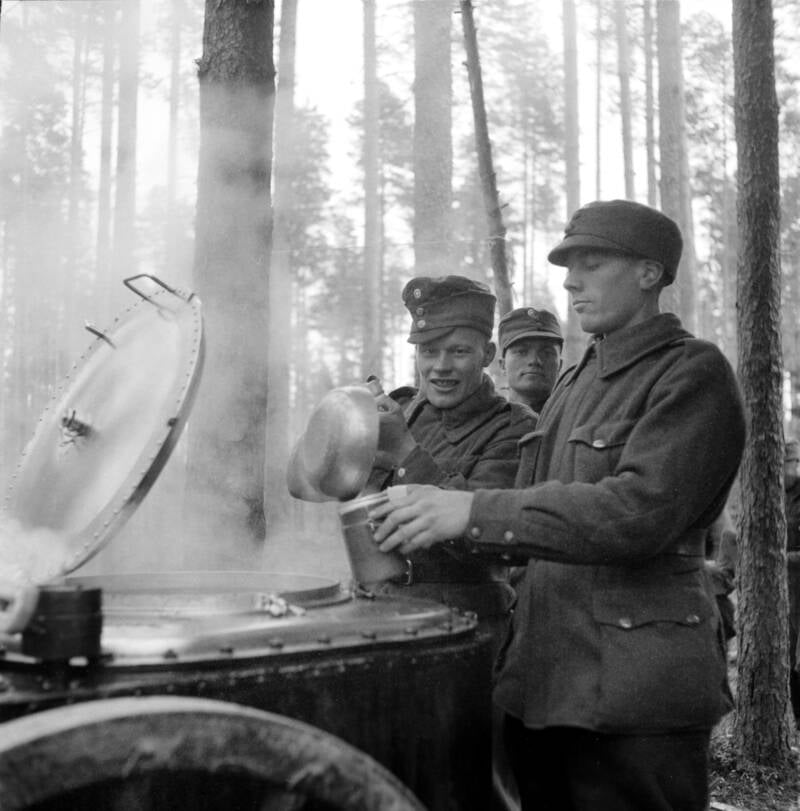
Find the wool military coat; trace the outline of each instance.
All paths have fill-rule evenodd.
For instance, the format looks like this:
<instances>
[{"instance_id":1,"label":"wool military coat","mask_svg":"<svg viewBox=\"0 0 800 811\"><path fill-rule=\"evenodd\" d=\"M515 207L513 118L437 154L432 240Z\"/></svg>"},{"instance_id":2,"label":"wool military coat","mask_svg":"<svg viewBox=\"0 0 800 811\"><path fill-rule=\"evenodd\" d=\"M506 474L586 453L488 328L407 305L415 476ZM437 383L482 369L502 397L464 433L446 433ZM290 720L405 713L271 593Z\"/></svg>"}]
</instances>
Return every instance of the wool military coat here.
<instances>
[{"instance_id":1,"label":"wool military coat","mask_svg":"<svg viewBox=\"0 0 800 811\"><path fill-rule=\"evenodd\" d=\"M730 706L719 618L703 569L704 533L723 507L741 459L745 433L742 401L733 371L718 348L687 333L673 314L662 314L593 342L580 363L562 375L540 416L536 430L523 438L517 490L476 491L467 534L476 550L515 550L529 557L494 697L501 708L533 729L562 726L631 734L710 728Z\"/></svg>"}]
</instances>

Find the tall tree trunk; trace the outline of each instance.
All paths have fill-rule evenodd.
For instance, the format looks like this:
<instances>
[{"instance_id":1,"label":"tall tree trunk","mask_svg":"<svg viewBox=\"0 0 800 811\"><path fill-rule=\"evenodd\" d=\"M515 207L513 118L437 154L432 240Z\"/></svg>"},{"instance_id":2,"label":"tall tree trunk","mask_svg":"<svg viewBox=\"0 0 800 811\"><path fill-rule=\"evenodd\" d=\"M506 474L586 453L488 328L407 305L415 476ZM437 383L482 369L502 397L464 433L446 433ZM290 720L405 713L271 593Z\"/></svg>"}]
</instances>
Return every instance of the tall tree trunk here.
<instances>
[{"instance_id":1,"label":"tall tree trunk","mask_svg":"<svg viewBox=\"0 0 800 811\"><path fill-rule=\"evenodd\" d=\"M449 3L432 3L425 0L414 0L415 81L414 86L415 109L414 126L414 247L416 272L427 275L444 275L452 272L451 230L453 153L452 140L452 93L451 38L452 9Z\"/></svg>"},{"instance_id":2,"label":"tall tree trunk","mask_svg":"<svg viewBox=\"0 0 800 811\"><path fill-rule=\"evenodd\" d=\"M272 46L274 7L271 0L206 0L202 58L199 63L201 139L199 161L194 286L203 301L208 353L188 436L187 524L193 531L186 541L187 562L198 568L250 568L261 556L266 525L263 508L267 393L269 247L271 238L270 195L274 77Z\"/></svg>"},{"instance_id":3,"label":"tall tree trunk","mask_svg":"<svg viewBox=\"0 0 800 811\"><path fill-rule=\"evenodd\" d=\"M562 22L564 47L565 111L566 221L581 206L580 167L580 137L578 87L577 41L577 26L575 0L562 0ZM583 352L585 339L576 314L570 306L567 316L563 356L566 367L578 361Z\"/></svg>"},{"instance_id":4,"label":"tall tree trunk","mask_svg":"<svg viewBox=\"0 0 800 811\"><path fill-rule=\"evenodd\" d=\"M681 55L680 4L677 0L657 0L657 25L659 81L660 164L661 168L660 191L662 210L677 222L683 234L684 248L675 282L665 290L662 300L664 307L679 314L685 327L693 333L696 329L695 298L696 255L694 249L694 235L686 142L685 110Z\"/></svg>"},{"instance_id":5,"label":"tall tree trunk","mask_svg":"<svg viewBox=\"0 0 800 811\"><path fill-rule=\"evenodd\" d=\"M644 59L645 65L645 110L647 193L647 201L650 206L656 207L658 203L658 192L656 170L656 157L655 152L656 142L655 133L653 49L653 31L652 0L643 0Z\"/></svg>"},{"instance_id":6,"label":"tall tree trunk","mask_svg":"<svg viewBox=\"0 0 800 811\"><path fill-rule=\"evenodd\" d=\"M173 0L171 10L170 53L169 116L169 123L167 147L167 158L165 258L165 265L170 271L178 265L178 220L176 208L178 164L178 145L179 113L181 97L180 69L182 60L181 35L184 9L184 0Z\"/></svg>"},{"instance_id":7,"label":"tall tree trunk","mask_svg":"<svg viewBox=\"0 0 800 811\"><path fill-rule=\"evenodd\" d=\"M733 37L738 168L738 222L741 235L738 281L739 372L745 401L748 439L741 468L742 502L739 572L739 650L734 745L739 761L788 770L791 764L790 736L793 732L788 688L789 672L788 641L786 526L783 502L782 364L780 330L780 192L778 146L778 106L775 85L772 4L770 0L733 0Z\"/></svg>"},{"instance_id":8,"label":"tall tree trunk","mask_svg":"<svg viewBox=\"0 0 800 811\"><path fill-rule=\"evenodd\" d=\"M603 61L603 0L597 0L595 32L596 59L595 88L595 199L601 199L602 193L602 174L601 170L602 162L602 122L603 112L602 89Z\"/></svg>"},{"instance_id":9,"label":"tall tree trunk","mask_svg":"<svg viewBox=\"0 0 800 811\"><path fill-rule=\"evenodd\" d=\"M124 0L121 6L120 30L119 99L113 241L113 260L116 279L136 273L135 243L136 195L139 57L140 0ZM112 291L112 302L119 291L115 286Z\"/></svg>"},{"instance_id":10,"label":"tall tree trunk","mask_svg":"<svg viewBox=\"0 0 800 811\"><path fill-rule=\"evenodd\" d=\"M460 0L460 4L467 59L467 65L471 94L476 146L481 186L488 224L493 275L500 317L514 308L508 271L505 236L506 230L503 222L493 163L484 99L482 77L476 31L471 0Z\"/></svg>"},{"instance_id":11,"label":"tall tree trunk","mask_svg":"<svg viewBox=\"0 0 800 811\"><path fill-rule=\"evenodd\" d=\"M618 72L620 84L620 111L623 151L625 198L631 200L635 200L633 156L631 128L631 113L630 66L626 6L625 0L615 0L615 23L617 40L618 60Z\"/></svg>"},{"instance_id":12,"label":"tall tree trunk","mask_svg":"<svg viewBox=\"0 0 800 811\"><path fill-rule=\"evenodd\" d=\"M292 346L292 266L288 222L295 202L292 192L292 179L295 174L295 154L292 143L296 126L294 109L296 32L298 0L281 0L278 78L275 107L274 192L274 219L269 288L268 398L267 403L267 446L271 450L266 456L265 489L265 506L268 523L277 536L289 523L292 511L285 479L292 433L289 417L290 358L294 355L286 349Z\"/></svg>"},{"instance_id":13,"label":"tall tree trunk","mask_svg":"<svg viewBox=\"0 0 800 811\"><path fill-rule=\"evenodd\" d=\"M381 375L382 339L381 322L382 216L380 196L379 145L379 96L377 72L376 29L376 11L375 0L364 0L363 50L364 56L364 204L365 208L364 225L364 281L367 294L366 306L363 310L365 327L364 342L361 360L361 375L363 380L370 374Z\"/></svg>"},{"instance_id":14,"label":"tall tree trunk","mask_svg":"<svg viewBox=\"0 0 800 811\"><path fill-rule=\"evenodd\" d=\"M96 275L95 285L100 292L99 312L106 313L110 310L109 295L111 268L111 168L112 134L114 103L114 89L115 35L117 10L114 4L106 4L103 8L103 44L101 122L100 159L97 206Z\"/></svg>"}]
</instances>

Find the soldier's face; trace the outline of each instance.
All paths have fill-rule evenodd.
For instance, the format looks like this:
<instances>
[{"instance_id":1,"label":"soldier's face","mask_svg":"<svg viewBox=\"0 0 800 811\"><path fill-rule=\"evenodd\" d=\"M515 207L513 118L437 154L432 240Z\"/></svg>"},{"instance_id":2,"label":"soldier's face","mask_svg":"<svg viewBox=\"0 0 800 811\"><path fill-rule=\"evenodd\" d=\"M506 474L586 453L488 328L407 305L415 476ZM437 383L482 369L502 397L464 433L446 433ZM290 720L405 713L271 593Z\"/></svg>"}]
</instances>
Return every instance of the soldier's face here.
<instances>
[{"instance_id":1,"label":"soldier's face","mask_svg":"<svg viewBox=\"0 0 800 811\"><path fill-rule=\"evenodd\" d=\"M547 398L553 387L559 371L561 360L560 346L557 341L535 337L527 337L516 341L508 347L501 364L506 373L509 388L528 399L535 400Z\"/></svg>"},{"instance_id":2,"label":"soldier's face","mask_svg":"<svg viewBox=\"0 0 800 811\"><path fill-rule=\"evenodd\" d=\"M439 408L446 409L455 407L476 391L482 382L483 370L494 358L494 345L479 332L469 328L460 327L439 339L417 345L416 358L421 387L431 404Z\"/></svg>"},{"instance_id":3,"label":"soldier's face","mask_svg":"<svg viewBox=\"0 0 800 811\"><path fill-rule=\"evenodd\" d=\"M570 295L572 307L577 314L582 331L592 334L608 334L646 319L650 314L647 309L648 301L641 284L641 267L644 261L624 255L584 249L572 249L567 256L567 274L563 285Z\"/></svg>"}]
</instances>

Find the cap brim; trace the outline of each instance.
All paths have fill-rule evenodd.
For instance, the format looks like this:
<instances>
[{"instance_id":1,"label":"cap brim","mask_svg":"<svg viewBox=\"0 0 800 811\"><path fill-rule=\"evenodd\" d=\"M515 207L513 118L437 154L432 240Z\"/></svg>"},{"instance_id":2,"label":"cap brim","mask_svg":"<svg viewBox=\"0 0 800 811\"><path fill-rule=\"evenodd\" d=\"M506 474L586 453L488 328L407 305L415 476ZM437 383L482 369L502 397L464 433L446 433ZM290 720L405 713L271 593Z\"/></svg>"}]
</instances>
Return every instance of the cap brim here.
<instances>
[{"instance_id":1,"label":"cap brim","mask_svg":"<svg viewBox=\"0 0 800 811\"><path fill-rule=\"evenodd\" d=\"M549 340L563 344L563 337L557 336L552 333L535 330L527 331L516 335L502 345L502 350L504 351L513 344L525 338L540 338Z\"/></svg>"},{"instance_id":2,"label":"cap brim","mask_svg":"<svg viewBox=\"0 0 800 811\"><path fill-rule=\"evenodd\" d=\"M585 234L577 234L565 237L559 244L550 251L547 258L550 263L559 266L566 266L569 251L576 249L593 249L611 251L622 254L631 255L631 251L613 241L597 236Z\"/></svg>"}]
</instances>

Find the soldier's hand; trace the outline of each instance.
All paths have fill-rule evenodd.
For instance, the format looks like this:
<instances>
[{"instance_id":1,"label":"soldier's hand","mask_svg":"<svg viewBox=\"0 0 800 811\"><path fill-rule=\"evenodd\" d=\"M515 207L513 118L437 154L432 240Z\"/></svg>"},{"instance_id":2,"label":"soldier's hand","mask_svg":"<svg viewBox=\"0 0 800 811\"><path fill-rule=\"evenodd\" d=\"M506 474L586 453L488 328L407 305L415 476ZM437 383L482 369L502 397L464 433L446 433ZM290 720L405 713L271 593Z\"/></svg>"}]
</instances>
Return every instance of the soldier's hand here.
<instances>
[{"instance_id":1,"label":"soldier's hand","mask_svg":"<svg viewBox=\"0 0 800 811\"><path fill-rule=\"evenodd\" d=\"M370 510L370 518L381 522L373 534L382 552L396 550L404 554L409 554L417 549L428 548L434 545L463 535L467 529L474 493L467 491L444 490L432 485L409 485L405 490L405 495L396 495L389 489L390 497L388 502Z\"/></svg>"}]
</instances>

